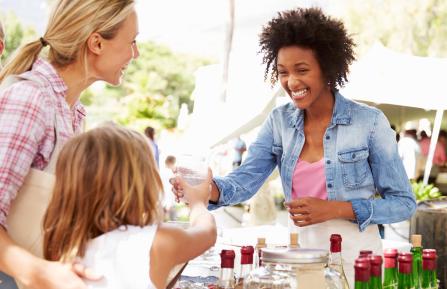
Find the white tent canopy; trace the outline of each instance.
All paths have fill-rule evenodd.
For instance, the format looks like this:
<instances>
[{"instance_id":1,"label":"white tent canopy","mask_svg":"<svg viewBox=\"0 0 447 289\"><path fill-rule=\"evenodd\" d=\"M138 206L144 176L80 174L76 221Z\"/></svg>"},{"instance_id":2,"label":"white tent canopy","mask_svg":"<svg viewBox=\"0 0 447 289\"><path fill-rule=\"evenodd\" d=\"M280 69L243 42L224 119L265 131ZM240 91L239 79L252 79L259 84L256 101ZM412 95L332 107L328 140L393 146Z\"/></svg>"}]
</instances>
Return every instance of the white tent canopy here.
<instances>
[{"instance_id":1,"label":"white tent canopy","mask_svg":"<svg viewBox=\"0 0 447 289\"><path fill-rule=\"evenodd\" d=\"M431 110L447 109L447 95L445 84L447 81L446 73L447 69L447 58L420 57L398 53L386 48L380 44L375 44L364 57L363 57L352 66L348 84L341 90L342 94L353 99L373 102L379 104L390 104L420 108Z\"/></svg>"}]
</instances>

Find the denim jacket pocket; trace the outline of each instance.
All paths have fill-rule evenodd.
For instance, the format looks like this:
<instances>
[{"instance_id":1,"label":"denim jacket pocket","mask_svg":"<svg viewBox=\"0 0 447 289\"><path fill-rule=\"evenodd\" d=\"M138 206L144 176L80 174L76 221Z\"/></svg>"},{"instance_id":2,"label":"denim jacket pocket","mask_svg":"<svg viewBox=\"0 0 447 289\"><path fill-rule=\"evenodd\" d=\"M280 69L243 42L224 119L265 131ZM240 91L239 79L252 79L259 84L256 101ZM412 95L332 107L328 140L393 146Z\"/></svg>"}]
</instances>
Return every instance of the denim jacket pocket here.
<instances>
[{"instance_id":1,"label":"denim jacket pocket","mask_svg":"<svg viewBox=\"0 0 447 289\"><path fill-rule=\"evenodd\" d=\"M272 153L275 157L278 167L280 167L283 160L283 150L282 146L278 145L273 145L272 148Z\"/></svg>"},{"instance_id":2,"label":"denim jacket pocket","mask_svg":"<svg viewBox=\"0 0 447 289\"><path fill-rule=\"evenodd\" d=\"M349 188L356 188L360 187L365 180L368 172L369 168L368 160L369 152L367 148L361 148L355 149L345 150L338 153L338 158L341 164L342 172L342 176L344 185Z\"/></svg>"}]
</instances>

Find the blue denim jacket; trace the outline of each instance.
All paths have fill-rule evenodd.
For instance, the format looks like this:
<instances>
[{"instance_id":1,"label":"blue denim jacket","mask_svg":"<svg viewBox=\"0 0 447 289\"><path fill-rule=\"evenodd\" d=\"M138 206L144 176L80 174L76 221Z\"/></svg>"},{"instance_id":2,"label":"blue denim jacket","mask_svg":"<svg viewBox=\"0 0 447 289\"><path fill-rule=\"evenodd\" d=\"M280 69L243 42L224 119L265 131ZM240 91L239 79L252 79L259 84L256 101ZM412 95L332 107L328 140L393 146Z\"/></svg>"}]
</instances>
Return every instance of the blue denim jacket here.
<instances>
[{"instance_id":1,"label":"blue denim jacket","mask_svg":"<svg viewBox=\"0 0 447 289\"><path fill-rule=\"evenodd\" d=\"M326 185L329 200L350 201L352 206L361 232L370 224L385 224L406 220L413 214L416 208L415 198L398 153L395 134L384 114L378 109L346 99L336 91L332 119L323 138ZM217 205L209 205L210 210L222 206L236 204L249 199L255 194L277 165L278 167L286 200L291 200L292 178L296 163L305 141L304 128L304 113L291 103L273 109L265 122L256 139L249 148L247 158L239 168L224 177L215 177L214 180L220 192L220 196ZM376 192L380 193L381 198L376 196Z\"/></svg>"}]
</instances>

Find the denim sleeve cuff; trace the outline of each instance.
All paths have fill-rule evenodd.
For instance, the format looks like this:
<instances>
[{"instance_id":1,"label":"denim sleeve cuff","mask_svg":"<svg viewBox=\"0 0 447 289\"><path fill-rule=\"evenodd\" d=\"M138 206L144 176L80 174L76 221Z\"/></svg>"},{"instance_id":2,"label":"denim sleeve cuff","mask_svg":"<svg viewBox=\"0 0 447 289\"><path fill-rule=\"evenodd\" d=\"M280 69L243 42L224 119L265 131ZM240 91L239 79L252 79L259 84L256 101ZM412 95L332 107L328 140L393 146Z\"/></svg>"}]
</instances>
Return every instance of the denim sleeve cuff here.
<instances>
[{"instance_id":1,"label":"denim sleeve cuff","mask_svg":"<svg viewBox=\"0 0 447 289\"><path fill-rule=\"evenodd\" d=\"M356 219L356 223L358 224L360 232L364 231L369 224L370 224L372 215L373 213L373 208L371 200L352 200L351 202L352 206Z\"/></svg>"},{"instance_id":2,"label":"denim sleeve cuff","mask_svg":"<svg viewBox=\"0 0 447 289\"><path fill-rule=\"evenodd\" d=\"M214 210L222 206L230 205L227 202L227 200L231 199L232 192L231 187L228 183L222 180L222 177L214 177L213 180L215 183L219 191L219 198L216 204L213 204L209 203L208 208L210 210Z\"/></svg>"}]
</instances>

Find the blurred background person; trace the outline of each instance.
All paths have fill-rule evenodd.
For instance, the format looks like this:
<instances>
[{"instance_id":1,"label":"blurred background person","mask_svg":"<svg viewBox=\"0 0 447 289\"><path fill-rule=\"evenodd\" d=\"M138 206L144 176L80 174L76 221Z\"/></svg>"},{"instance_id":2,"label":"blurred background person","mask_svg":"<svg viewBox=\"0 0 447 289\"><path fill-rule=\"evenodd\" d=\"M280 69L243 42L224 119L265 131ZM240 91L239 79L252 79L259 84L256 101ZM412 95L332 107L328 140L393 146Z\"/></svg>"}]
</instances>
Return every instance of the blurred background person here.
<instances>
[{"instance_id":1,"label":"blurred background person","mask_svg":"<svg viewBox=\"0 0 447 289\"><path fill-rule=\"evenodd\" d=\"M444 165L446 161L446 153L442 143L441 143L439 137L435 147L434 155L432 162L432 166L428 182L433 183L437 176L439 172L440 167ZM424 175L426 161L427 161L430 145L431 139L425 131L421 131L420 136L419 144L421 152L419 160L419 172L420 170L418 181L422 180Z\"/></svg>"},{"instance_id":2,"label":"blurred background person","mask_svg":"<svg viewBox=\"0 0 447 289\"><path fill-rule=\"evenodd\" d=\"M234 151L233 160L233 169L234 169L240 166L242 162L243 153L246 151L246 143L242 140L240 136L238 136L234 141L233 147Z\"/></svg>"},{"instance_id":3,"label":"blurred background person","mask_svg":"<svg viewBox=\"0 0 447 289\"><path fill-rule=\"evenodd\" d=\"M1 23L1 19L0 22L0 59L1 60L1 57L5 48L5 34L2 22ZM1 61L0 61L0 70L2 68Z\"/></svg>"},{"instance_id":4,"label":"blurred background person","mask_svg":"<svg viewBox=\"0 0 447 289\"><path fill-rule=\"evenodd\" d=\"M155 130L153 127L149 126L145 129L144 133L149 139L156 163L158 168L160 168L159 161L159 155L160 157L159 149L158 145L155 140Z\"/></svg>"},{"instance_id":5,"label":"blurred background person","mask_svg":"<svg viewBox=\"0 0 447 289\"><path fill-rule=\"evenodd\" d=\"M417 123L413 121L410 121L404 124L404 132L398 143L398 147L399 155L402 161L408 178L414 180L418 178L417 165L418 159L420 156L420 149L419 145L417 141Z\"/></svg>"}]
</instances>

